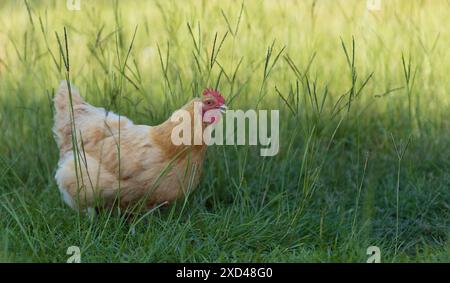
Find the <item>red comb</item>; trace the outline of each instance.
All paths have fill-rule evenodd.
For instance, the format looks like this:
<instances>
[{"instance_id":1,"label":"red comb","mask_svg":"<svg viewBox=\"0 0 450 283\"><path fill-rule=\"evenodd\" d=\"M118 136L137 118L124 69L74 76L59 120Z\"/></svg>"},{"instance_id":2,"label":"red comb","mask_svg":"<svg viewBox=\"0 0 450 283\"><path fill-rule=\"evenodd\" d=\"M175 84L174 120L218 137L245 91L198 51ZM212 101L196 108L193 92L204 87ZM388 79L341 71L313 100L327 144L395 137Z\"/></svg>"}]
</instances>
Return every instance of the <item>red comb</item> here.
<instances>
[{"instance_id":1,"label":"red comb","mask_svg":"<svg viewBox=\"0 0 450 283\"><path fill-rule=\"evenodd\" d=\"M225 100L221 94L216 90L212 88L206 88L203 93L204 96L210 95L216 98L220 104L224 104L225 102Z\"/></svg>"}]
</instances>

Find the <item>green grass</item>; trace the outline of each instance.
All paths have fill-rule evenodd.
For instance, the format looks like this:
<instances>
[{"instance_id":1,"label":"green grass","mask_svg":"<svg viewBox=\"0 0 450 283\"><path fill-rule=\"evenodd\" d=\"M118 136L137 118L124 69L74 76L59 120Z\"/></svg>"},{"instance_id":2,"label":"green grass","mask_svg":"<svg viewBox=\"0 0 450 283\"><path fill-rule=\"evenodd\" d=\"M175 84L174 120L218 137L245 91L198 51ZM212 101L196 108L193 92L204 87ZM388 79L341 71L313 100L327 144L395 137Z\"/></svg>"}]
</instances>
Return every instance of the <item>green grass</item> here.
<instances>
[{"instance_id":1,"label":"green grass","mask_svg":"<svg viewBox=\"0 0 450 283\"><path fill-rule=\"evenodd\" d=\"M160 1L82 1L81 11L67 11L64 1L1 1L0 10L0 262L66 262L68 246L80 246L82 262L366 262L366 249L373 245L380 247L382 262L450 262L450 147L450 80L448 1L384 1L380 12L368 12L363 1L244 1ZM64 48L64 26L67 30L71 80L90 103L116 111L142 124L158 124L187 101L208 86L217 87L225 96L231 109L280 109L280 153L274 157L260 157L258 146L214 146L208 149L203 178L197 190L186 200L148 214L136 226L136 236L131 235L129 226L122 218L104 213L94 222L67 207L60 198L54 178L59 154L52 135L52 96L60 81L66 78L65 50L58 45L57 34Z\"/></svg>"}]
</instances>

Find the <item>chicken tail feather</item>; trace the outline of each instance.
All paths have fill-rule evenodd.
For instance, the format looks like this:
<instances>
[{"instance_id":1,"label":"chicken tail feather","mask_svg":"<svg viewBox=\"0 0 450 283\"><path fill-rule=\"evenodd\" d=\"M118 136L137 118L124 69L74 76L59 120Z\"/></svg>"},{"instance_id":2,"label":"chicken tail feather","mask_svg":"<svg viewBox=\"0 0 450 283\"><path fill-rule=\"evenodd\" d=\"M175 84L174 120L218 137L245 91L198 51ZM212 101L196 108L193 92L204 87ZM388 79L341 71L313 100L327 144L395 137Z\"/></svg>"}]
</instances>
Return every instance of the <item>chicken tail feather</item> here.
<instances>
[{"instance_id":1,"label":"chicken tail feather","mask_svg":"<svg viewBox=\"0 0 450 283\"><path fill-rule=\"evenodd\" d=\"M71 127L70 108L71 110L70 95L72 99L72 107L75 108L79 105L87 103L80 95L78 91L75 87L71 86L71 90L69 95L69 90L68 85L66 81L62 81L58 90L55 95L54 99L55 113L54 120L55 122L53 130L58 145L60 149L61 154L65 152L71 145L70 141L71 135Z\"/></svg>"},{"instance_id":2,"label":"chicken tail feather","mask_svg":"<svg viewBox=\"0 0 450 283\"><path fill-rule=\"evenodd\" d=\"M70 97L69 92L68 85L66 81L62 81L58 90L55 96L54 101L56 111L59 112L63 113L67 111L67 110L70 106ZM71 86L71 90L70 92L72 99L72 104L75 105L82 104L85 102L84 100L80 95L77 89L73 86Z\"/></svg>"}]
</instances>

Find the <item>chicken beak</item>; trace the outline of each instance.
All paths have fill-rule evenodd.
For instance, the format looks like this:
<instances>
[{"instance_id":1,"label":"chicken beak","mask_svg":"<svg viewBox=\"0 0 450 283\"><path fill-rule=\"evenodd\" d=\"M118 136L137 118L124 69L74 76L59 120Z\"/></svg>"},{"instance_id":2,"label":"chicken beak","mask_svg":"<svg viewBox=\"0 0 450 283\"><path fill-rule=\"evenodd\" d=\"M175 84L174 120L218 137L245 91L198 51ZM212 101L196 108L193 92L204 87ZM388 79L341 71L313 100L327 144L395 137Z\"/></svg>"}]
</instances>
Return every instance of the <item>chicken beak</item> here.
<instances>
[{"instance_id":1,"label":"chicken beak","mask_svg":"<svg viewBox=\"0 0 450 283\"><path fill-rule=\"evenodd\" d=\"M220 106L220 110L223 114L224 113L227 111L228 108L225 104Z\"/></svg>"}]
</instances>

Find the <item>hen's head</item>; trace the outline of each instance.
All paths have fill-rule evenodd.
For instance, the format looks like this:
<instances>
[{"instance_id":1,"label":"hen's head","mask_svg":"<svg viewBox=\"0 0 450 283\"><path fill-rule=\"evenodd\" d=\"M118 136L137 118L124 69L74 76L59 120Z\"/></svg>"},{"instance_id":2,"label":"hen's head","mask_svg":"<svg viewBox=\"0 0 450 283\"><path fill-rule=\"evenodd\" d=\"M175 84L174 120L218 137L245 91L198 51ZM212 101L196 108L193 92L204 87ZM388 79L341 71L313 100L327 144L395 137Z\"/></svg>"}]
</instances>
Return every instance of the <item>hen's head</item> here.
<instances>
[{"instance_id":1,"label":"hen's head","mask_svg":"<svg viewBox=\"0 0 450 283\"><path fill-rule=\"evenodd\" d=\"M211 88L208 88L204 90L202 100L204 112L205 112L212 109L221 109L226 108L225 104L225 100L221 94L217 91Z\"/></svg>"},{"instance_id":2,"label":"hen's head","mask_svg":"<svg viewBox=\"0 0 450 283\"><path fill-rule=\"evenodd\" d=\"M225 104L225 100L221 94L218 91L211 88L208 88L204 90L203 94L202 103L202 107L204 118L204 122L211 123L218 122L218 119L220 119L217 114L218 111L224 112L227 108ZM212 116L210 117L205 117L205 113L209 112L210 110L209 115L206 116ZM211 110L217 110L215 111L210 111Z\"/></svg>"}]
</instances>

